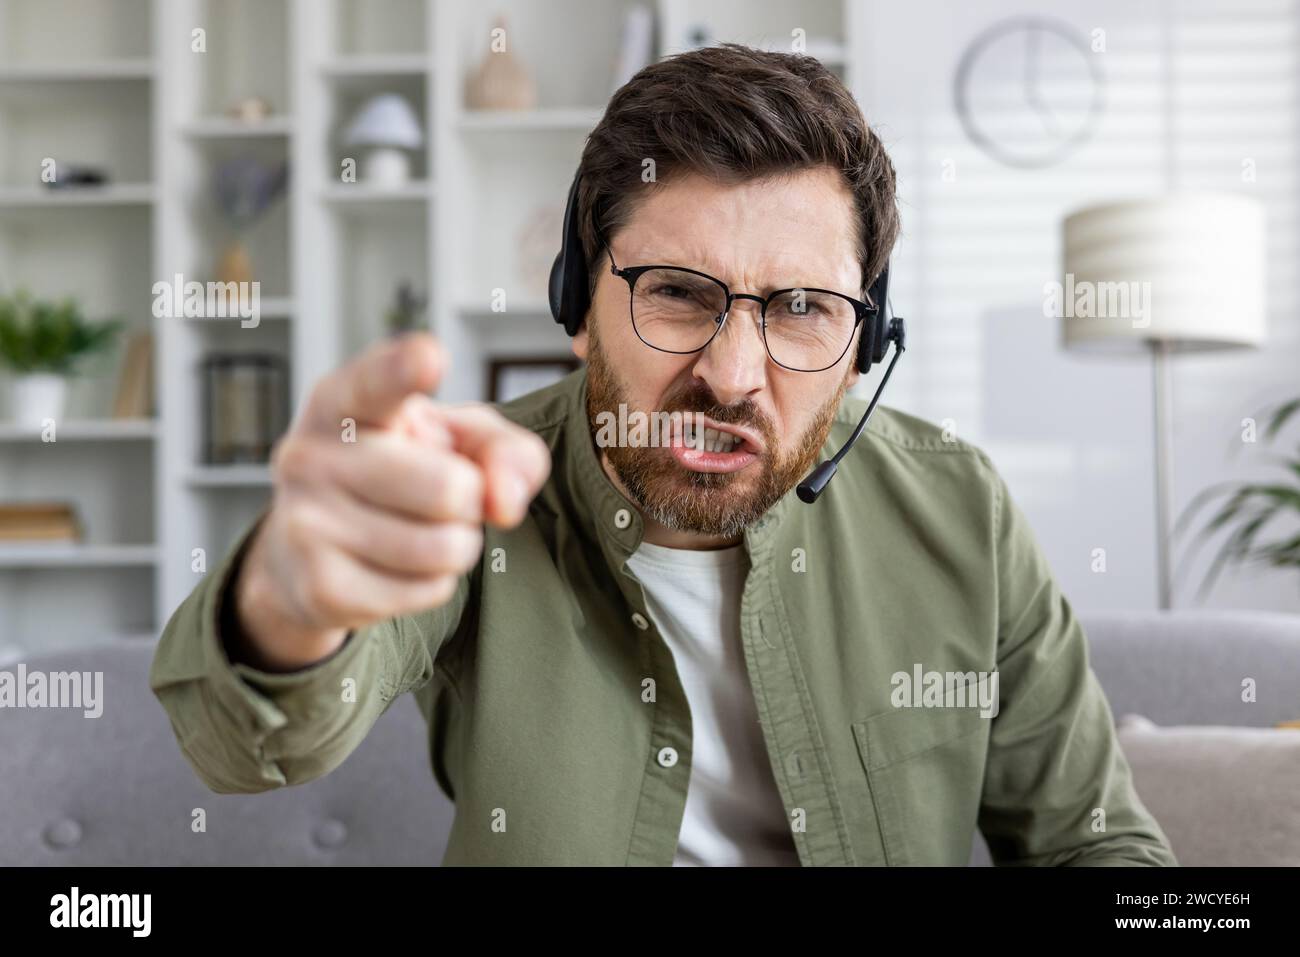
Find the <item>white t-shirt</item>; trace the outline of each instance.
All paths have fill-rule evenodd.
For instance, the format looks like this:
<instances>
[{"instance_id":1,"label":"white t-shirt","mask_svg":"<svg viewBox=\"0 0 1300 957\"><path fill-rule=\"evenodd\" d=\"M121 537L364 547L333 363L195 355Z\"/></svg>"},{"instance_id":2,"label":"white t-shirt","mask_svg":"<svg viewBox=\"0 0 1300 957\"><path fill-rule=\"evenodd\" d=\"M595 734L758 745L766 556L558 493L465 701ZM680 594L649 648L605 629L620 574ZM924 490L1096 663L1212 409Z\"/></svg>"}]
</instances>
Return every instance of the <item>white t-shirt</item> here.
<instances>
[{"instance_id":1,"label":"white t-shirt","mask_svg":"<svg viewBox=\"0 0 1300 957\"><path fill-rule=\"evenodd\" d=\"M712 551L676 549L643 542L627 561L644 588L650 615L670 649L690 708L693 732L691 772L674 866L799 865L788 818L774 780L745 665L739 619L742 590L750 563L743 545Z\"/></svg>"}]
</instances>

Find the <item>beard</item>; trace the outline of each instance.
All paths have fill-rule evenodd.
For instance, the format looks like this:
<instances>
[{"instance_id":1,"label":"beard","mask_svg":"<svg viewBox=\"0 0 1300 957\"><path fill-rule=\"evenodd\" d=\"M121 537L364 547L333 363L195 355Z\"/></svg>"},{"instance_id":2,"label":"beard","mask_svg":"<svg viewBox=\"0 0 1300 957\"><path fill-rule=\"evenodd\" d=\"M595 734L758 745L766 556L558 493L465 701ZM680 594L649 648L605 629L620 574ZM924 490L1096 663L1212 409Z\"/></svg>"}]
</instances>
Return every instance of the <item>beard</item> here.
<instances>
[{"instance_id":1,"label":"beard","mask_svg":"<svg viewBox=\"0 0 1300 957\"><path fill-rule=\"evenodd\" d=\"M849 383L849 369L834 395L818 409L811 424L787 452L783 452L772 420L750 399L730 406L719 404L705 384L697 382L669 398L661 410L640 410L648 416L656 412L687 412L708 416L720 423L746 425L762 434L764 450L753 462L737 472L700 472L679 464L667 448L612 445L602 450L610 466L643 514L669 529L732 538L753 524L810 472L829 433L837 409ZM593 321L588 320L589 336L587 411L593 442L598 429L598 413L617 414L620 405L626 405L629 414L635 411L601 347Z\"/></svg>"}]
</instances>

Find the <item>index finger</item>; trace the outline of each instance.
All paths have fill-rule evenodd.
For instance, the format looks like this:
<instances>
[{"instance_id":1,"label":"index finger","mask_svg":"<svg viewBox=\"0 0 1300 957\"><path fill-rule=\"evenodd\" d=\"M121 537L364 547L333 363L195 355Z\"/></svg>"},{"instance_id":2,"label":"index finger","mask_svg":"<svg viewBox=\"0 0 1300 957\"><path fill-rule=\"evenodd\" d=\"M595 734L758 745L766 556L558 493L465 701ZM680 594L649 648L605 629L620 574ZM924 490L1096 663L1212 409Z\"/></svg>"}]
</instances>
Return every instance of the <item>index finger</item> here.
<instances>
[{"instance_id":1,"label":"index finger","mask_svg":"<svg viewBox=\"0 0 1300 957\"><path fill-rule=\"evenodd\" d=\"M551 470L550 448L537 434L511 421L489 405L473 402L440 406L437 413L450 431L455 451L479 465L487 481L485 511L494 521L507 525L514 525L526 510L527 504L540 489Z\"/></svg>"},{"instance_id":2,"label":"index finger","mask_svg":"<svg viewBox=\"0 0 1300 957\"><path fill-rule=\"evenodd\" d=\"M548 446L537 434L505 417L493 407L483 403L466 402L439 406L436 413L450 431L456 451L474 461L482 467L508 467L519 473L535 492L540 487L550 472L550 455Z\"/></svg>"},{"instance_id":3,"label":"index finger","mask_svg":"<svg viewBox=\"0 0 1300 957\"><path fill-rule=\"evenodd\" d=\"M304 420L313 430L336 432L350 419L359 425L385 427L397 417L404 401L413 394L430 392L437 387L446 366L446 353L428 332L413 332L374 345L321 380L314 389L306 405Z\"/></svg>"}]
</instances>

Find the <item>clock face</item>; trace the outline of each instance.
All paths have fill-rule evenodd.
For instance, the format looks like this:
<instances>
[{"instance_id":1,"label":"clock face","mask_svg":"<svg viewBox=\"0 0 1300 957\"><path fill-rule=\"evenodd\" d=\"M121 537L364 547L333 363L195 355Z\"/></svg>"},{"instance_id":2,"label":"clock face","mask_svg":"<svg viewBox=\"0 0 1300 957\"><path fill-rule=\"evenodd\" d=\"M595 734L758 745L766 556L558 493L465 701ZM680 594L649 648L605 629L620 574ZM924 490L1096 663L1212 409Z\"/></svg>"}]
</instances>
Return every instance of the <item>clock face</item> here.
<instances>
[{"instance_id":1,"label":"clock face","mask_svg":"<svg viewBox=\"0 0 1300 957\"><path fill-rule=\"evenodd\" d=\"M1059 161L1090 136L1101 115L1104 88L1096 56L1083 36L1055 21L1039 18L1015 18L995 25L975 39L963 56L955 78L955 109L970 139L999 161L1018 167L1043 167Z\"/></svg>"}]
</instances>

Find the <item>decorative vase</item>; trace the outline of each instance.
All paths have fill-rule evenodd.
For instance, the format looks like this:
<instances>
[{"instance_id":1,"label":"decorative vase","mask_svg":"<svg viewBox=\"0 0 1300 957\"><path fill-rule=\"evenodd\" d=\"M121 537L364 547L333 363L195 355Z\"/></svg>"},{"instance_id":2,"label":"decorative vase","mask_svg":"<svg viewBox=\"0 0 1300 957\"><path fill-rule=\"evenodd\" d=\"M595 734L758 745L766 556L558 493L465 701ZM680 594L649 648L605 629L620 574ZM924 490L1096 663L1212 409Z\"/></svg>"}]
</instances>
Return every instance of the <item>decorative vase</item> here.
<instances>
[{"instance_id":1,"label":"decorative vase","mask_svg":"<svg viewBox=\"0 0 1300 957\"><path fill-rule=\"evenodd\" d=\"M13 421L20 426L37 429L43 428L47 420L59 421L62 417L65 405L67 381L63 376L51 373L35 373L17 376L12 380L10 410Z\"/></svg>"},{"instance_id":2,"label":"decorative vase","mask_svg":"<svg viewBox=\"0 0 1300 957\"><path fill-rule=\"evenodd\" d=\"M236 314L239 308L241 290L251 287L253 280L253 272L251 260L246 248L239 239L234 239L222 252L217 265L217 280L221 285L217 294L225 298L223 309L227 315Z\"/></svg>"},{"instance_id":3,"label":"decorative vase","mask_svg":"<svg viewBox=\"0 0 1300 957\"><path fill-rule=\"evenodd\" d=\"M534 108L537 102L536 86L526 67L512 53L513 36L507 32L505 48L497 52L490 48L468 81L466 89L466 106L471 109L526 110ZM499 16L494 20L494 29L505 31L505 19Z\"/></svg>"},{"instance_id":4,"label":"decorative vase","mask_svg":"<svg viewBox=\"0 0 1300 957\"><path fill-rule=\"evenodd\" d=\"M225 248L220 257L217 267L217 281L224 283L251 283L253 279L253 272L251 260L247 250L239 239L235 239Z\"/></svg>"}]
</instances>

